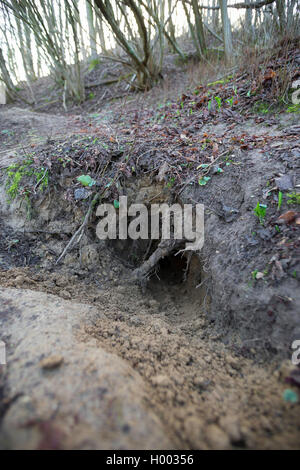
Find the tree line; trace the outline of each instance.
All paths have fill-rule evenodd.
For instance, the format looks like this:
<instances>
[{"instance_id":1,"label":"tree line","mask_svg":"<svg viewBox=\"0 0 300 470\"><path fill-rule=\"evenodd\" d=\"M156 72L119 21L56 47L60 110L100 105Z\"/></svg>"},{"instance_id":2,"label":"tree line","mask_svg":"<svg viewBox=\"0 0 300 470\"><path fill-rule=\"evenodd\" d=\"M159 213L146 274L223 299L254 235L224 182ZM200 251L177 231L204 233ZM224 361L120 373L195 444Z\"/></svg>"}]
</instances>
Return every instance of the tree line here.
<instances>
[{"instance_id":1,"label":"tree line","mask_svg":"<svg viewBox=\"0 0 300 470\"><path fill-rule=\"evenodd\" d=\"M20 60L31 95L31 101L35 101L32 85L34 80L48 72L52 75L56 83L63 91L64 105L70 99L81 103L85 98L84 75L104 57L122 64L127 71L122 78L127 81L130 87L141 90L148 90L160 79L165 55L168 51L175 53L183 61L187 59L187 54L182 45L182 33L177 29L178 20L186 24L186 36L194 48L194 56L204 63L209 60L211 47L224 54L227 64L233 63L242 46L251 43L266 47L281 36L298 34L299 14L296 0L244 0L244 2L221 0L36 0L0 0L0 79L5 83L8 93L13 100L17 97L20 65ZM238 12L243 11L238 27L233 28L231 19L233 11ZM111 36L114 40L114 48L110 43Z\"/></svg>"}]
</instances>

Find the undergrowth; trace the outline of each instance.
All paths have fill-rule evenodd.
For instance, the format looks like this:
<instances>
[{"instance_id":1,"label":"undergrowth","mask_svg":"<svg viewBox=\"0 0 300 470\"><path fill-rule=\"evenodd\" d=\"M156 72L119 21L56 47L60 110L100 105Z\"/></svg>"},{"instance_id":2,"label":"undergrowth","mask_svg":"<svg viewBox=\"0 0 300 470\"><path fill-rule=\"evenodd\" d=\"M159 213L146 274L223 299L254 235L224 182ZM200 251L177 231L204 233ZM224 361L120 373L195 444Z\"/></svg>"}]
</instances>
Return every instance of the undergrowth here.
<instances>
[{"instance_id":1,"label":"undergrowth","mask_svg":"<svg viewBox=\"0 0 300 470\"><path fill-rule=\"evenodd\" d=\"M40 168L35 167L33 160L30 158L20 163L12 164L5 170L7 177L5 187L8 203L12 203L16 198L20 198L26 201L28 211L30 212L30 197L38 191L43 192L48 187L49 181L49 177L48 170L42 167Z\"/></svg>"}]
</instances>

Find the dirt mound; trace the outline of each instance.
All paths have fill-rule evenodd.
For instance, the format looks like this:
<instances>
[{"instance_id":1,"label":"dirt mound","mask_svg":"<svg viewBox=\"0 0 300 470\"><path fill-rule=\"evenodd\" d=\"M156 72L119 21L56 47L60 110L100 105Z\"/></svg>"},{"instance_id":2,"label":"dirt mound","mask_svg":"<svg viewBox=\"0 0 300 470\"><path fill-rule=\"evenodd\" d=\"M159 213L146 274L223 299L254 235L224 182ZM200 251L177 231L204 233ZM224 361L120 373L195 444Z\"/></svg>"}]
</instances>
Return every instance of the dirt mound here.
<instances>
[{"instance_id":1,"label":"dirt mound","mask_svg":"<svg viewBox=\"0 0 300 470\"><path fill-rule=\"evenodd\" d=\"M5 339L7 343L7 370L1 368L1 375L6 374L3 403L5 407L0 434L0 449L110 449L123 448L132 449L169 448L174 446L164 430L160 421L146 404L149 391L138 373L117 356L102 349L98 342L89 338L81 330L83 322L86 326L106 317L94 307L82 304L71 303L49 295L26 290L1 289L1 327L5 332Z\"/></svg>"}]
</instances>

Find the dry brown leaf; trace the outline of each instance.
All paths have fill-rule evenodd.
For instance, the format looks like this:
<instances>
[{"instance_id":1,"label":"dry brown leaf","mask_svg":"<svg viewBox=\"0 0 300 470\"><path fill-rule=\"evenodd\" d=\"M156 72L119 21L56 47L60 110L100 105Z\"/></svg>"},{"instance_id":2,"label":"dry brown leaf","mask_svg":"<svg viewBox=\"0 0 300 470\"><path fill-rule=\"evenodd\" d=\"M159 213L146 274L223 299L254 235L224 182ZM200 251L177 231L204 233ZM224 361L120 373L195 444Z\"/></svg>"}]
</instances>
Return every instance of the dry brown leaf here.
<instances>
[{"instance_id":1,"label":"dry brown leaf","mask_svg":"<svg viewBox=\"0 0 300 470\"><path fill-rule=\"evenodd\" d=\"M214 156L218 154L218 149L219 147L217 143L214 143L213 146L213 150L212 152Z\"/></svg>"},{"instance_id":2,"label":"dry brown leaf","mask_svg":"<svg viewBox=\"0 0 300 470\"><path fill-rule=\"evenodd\" d=\"M294 211L290 210L280 216L277 221L278 224L289 224L294 221L295 217L296 219L297 213Z\"/></svg>"}]
</instances>

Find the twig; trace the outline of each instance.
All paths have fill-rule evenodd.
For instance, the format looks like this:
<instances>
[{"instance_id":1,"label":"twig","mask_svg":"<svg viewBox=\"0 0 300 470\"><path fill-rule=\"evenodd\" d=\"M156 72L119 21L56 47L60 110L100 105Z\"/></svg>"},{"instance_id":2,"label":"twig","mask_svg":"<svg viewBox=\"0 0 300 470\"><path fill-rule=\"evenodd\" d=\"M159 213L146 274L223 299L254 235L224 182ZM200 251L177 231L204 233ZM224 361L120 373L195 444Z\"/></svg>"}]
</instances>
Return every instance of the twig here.
<instances>
[{"instance_id":1,"label":"twig","mask_svg":"<svg viewBox=\"0 0 300 470\"><path fill-rule=\"evenodd\" d=\"M90 216L94 206L100 198L100 194L98 192L93 198L86 214L83 222L81 225L74 234L69 242L59 257L56 262L57 265L60 261L73 246L79 242L83 234L83 231L85 227L88 223L89 219Z\"/></svg>"},{"instance_id":2,"label":"twig","mask_svg":"<svg viewBox=\"0 0 300 470\"><path fill-rule=\"evenodd\" d=\"M45 177L48 171L48 169L45 169L43 176L41 178L36 184L33 190L34 194L36 193L36 190Z\"/></svg>"}]
</instances>

